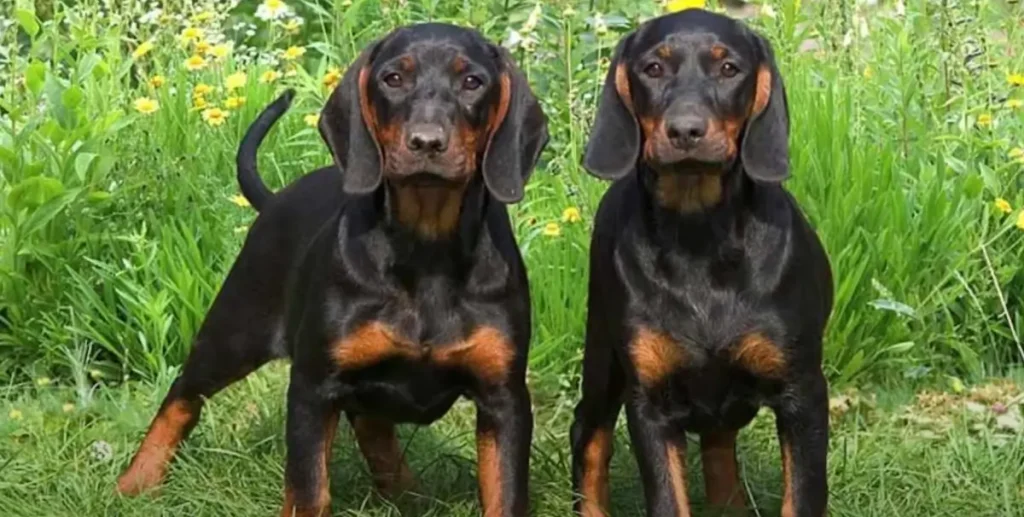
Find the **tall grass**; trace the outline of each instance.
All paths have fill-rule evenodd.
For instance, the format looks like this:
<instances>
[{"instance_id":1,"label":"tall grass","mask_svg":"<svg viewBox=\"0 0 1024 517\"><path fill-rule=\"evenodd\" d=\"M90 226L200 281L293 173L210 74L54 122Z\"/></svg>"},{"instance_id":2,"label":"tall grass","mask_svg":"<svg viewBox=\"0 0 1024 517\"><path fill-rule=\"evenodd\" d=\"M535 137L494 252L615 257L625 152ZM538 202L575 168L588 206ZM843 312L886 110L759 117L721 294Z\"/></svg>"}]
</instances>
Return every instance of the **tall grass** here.
<instances>
[{"instance_id":1,"label":"tall grass","mask_svg":"<svg viewBox=\"0 0 1024 517\"><path fill-rule=\"evenodd\" d=\"M97 0L84 0L15 11L0 31L0 75L18 79L0 89L0 378L47 376L69 380L86 364L94 379L153 378L180 362L255 213L229 201L237 192L231 158L249 120L286 85L300 89L299 100L260 149L262 175L276 188L329 159L322 142L303 117L318 111L328 91L321 82L331 66L343 67L363 45L397 25L432 19L474 25L496 41L508 41L512 30L524 41L513 49L550 116L552 141L521 202L511 212L532 280L536 330L530 365L535 375L571 381L577 373L585 307L587 257L592 215L606 185L588 177L578 165L611 46L641 20L662 12L658 3L613 0L577 3L468 0L421 2L350 0L288 2L306 21L294 36L282 24L255 20L253 0L229 9L220 2L168 1L164 19L155 24L139 23L146 9L141 2L120 2L113 12ZM1024 48L1021 4L972 1L906 1L905 13L836 0L767 2L775 13L751 21L773 41L786 80L792 119L793 191L824 240L836 274L836 307L826 340L826 367L836 382L988 375L1024 361L1021 332L1024 321L1024 233L1014 225L1024 204L1024 162L1009 153L1024 144L1024 110L1006 101L1024 98L1024 87L1011 84L1012 74L1024 74L1016 49ZM225 76L238 69L247 71L246 102L219 127L207 126L193 106L192 89L201 82L222 88L206 100L223 108ZM235 51L223 61L191 73L181 64L194 50L177 36L186 25L202 26L236 41ZM293 72L269 84L259 81L262 72L293 70L285 61L264 62L251 56L275 56L292 44L307 48ZM161 109L150 115L137 114L131 104L143 95L158 100ZM151 54L133 59L131 52L149 38L157 44ZM581 222L563 221L564 209L578 208ZM188 20L207 9L216 14L210 21ZM993 207L1003 197L1012 208L1008 215ZM160 88L147 84L155 73L167 78Z\"/></svg>"}]
</instances>

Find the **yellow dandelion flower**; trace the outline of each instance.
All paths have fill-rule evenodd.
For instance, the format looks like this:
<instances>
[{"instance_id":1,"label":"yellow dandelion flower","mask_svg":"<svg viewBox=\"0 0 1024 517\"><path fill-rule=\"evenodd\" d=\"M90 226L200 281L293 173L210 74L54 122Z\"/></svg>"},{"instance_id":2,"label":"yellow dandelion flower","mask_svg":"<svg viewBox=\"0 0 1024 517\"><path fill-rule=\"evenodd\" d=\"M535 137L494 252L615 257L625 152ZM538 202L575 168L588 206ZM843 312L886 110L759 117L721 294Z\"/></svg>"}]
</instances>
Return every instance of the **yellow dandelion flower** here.
<instances>
[{"instance_id":1,"label":"yellow dandelion flower","mask_svg":"<svg viewBox=\"0 0 1024 517\"><path fill-rule=\"evenodd\" d=\"M134 106L135 110L145 115L151 114L155 112L159 109L159 103L154 99L147 97L142 97L134 100Z\"/></svg>"},{"instance_id":2,"label":"yellow dandelion flower","mask_svg":"<svg viewBox=\"0 0 1024 517\"><path fill-rule=\"evenodd\" d=\"M303 46L292 46L284 51L283 58L286 60L293 60L297 59L301 57L305 54L306 50Z\"/></svg>"},{"instance_id":3,"label":"yellow dandelion flower","mask_svg":"<svg viewBox=\"0 0 1024 517\"><path fill-rule=\"evenodd\" d=\"M182 42L199 41L203 39L203 30L199 28L193 27L187 27L183 29L179 36Z\"/></svg>"},{"instance_id":4,"label":"yellow dandelion flower","mask_svg":"<svg viewBox=\"0 0 1024 517\"><path fill-rule=\"evenodd\" d=\"M261 74L260 78L260 82L266 84L272 83L276 81L281 77L281 73L275 70L267 70Z\"/></svg>"},{"instance_id":5,"label":"yellow dandelion flower","mask_svg":"<svg viewBox=\"0 0 1024 517\"><path fill-rule=\"evenodd\" d=\"M998 198L994 201L994 205L997 210L1005 214L1008 214L1012 212L1012 208L1009 202L1002 198Z\"/></svg>"},{"instance_id":6,"label":"yellow dandelion flower","mask_svg":"<svg viewBox=\"0 0 1024 517\"><path fill-rule=\"evenodd\" d=\"M214 88L206 83L200 83L195 85L193 89L193 96L204 96L209 94L213 92Z\"/></svg>"},{"instance_id":7,"label":"yellow dandelion flower","mask_svg":"<svg viewBox=\"0 0 1024 517\"><path fill-rule=\"evenodd\" d=\"M232 45L228 43L223 43L211 47L208 54L219 60L226 58L230 54L232 49Z\"/></svg>"},{"instance_id":8,"label":"yellow dandelion flower","mask_svg":"<svg viewBox=\"0 0 1024 517\"><path fill-rule=\"evenodd\" d=\"M208 42L204 40L200 40L195 43L194 51L198 55L204 55L208 53L212 49L212 45Z\"/></svg>"},{"instance_id":9,"label":"yellow dandelion flower","mask_svg":"<svg viewBox=\"0 0 1024 517\"><path fill-rule=\"evenodd\" d=\"M39 386L47 386L51 384L51 379L47 377L41 377L36 380L36 384Z\"/></svg>"},{"instance_id":10,"label":"yellow dandelion flower","mask_svg":"<svg viewBox=\"0 0 1024 517\"><path fill-rule=\"evenodd\" d=\"M246 101L246 97L237 96L233 96L225 99L225 107L229 109L237 109L244 105Z\"/></svg>"},{"instance_id":11,"label":"yellow dandelion flower","mask_svg":"<svg viewBox=\"0 0 1024 517\"><path fill-rule=\"evenodd\" d=\"M190 71L197 71L202 69L207 66L207 62L202 56L198 55L193 55L187 59L184 63L185 68Z\"/></svg>"},{"instance_id":12,"label":"yellow dandelion flower","mask_svg":"<svg viewBox=\"0 0 1024 517\"><path fill-rule=\"evenodd\" d=\"M1007 75L1007 80L1011 85L1016 86L1024 86L1024 74L1015 73Z\"/></svg>"},{"instance_id":13,"label":"yellow dandelion flower","mask_svg":"<svg viewBox=\"0 0 1024 517\"><path fill-rule=\"evenodd\" d=\"M552 222L546 225L543 230L543 235L550 237L558 237L561 233L561 229L558 223Z\"/></svg>"},{"instance_id":14,"label":"yellow dandelion flower","mask_svg":"<svg viewBox=\"0 0 1024 517\"><path fill-rule=\"evenodd\" d=\"M1024 163L1024 148L1016 148L1011 150L1008 154L1009 158Z\"/></svg>"},{"instance_id":15,"label":"yellow dandelion flower","mask_svg":"<svg viewBox=\"0 0 1024 517\"><path fill-rule=\"evenodd\" d=\"M133 59L139 59L147 54L153 50L155 46L152 40L147 40L138 46L132 53Z\"/></svg>"},{"instance_id":16,"label":"yellow dandelion flower","mask_svg":"<svg viewBox=\"0 0 1024 517\"><path fill-rule=\"evenodd\" d=\"M308 114L304 117L304 122L309 126L313 127L317 127L319 122L320 116L318 113L314 113Z\"/></svg>"},{"instance_id":17,"label":"yellow dandelion flower","mask_svg":"<svg viewBox=\"0 0 1024 517\"><path fill-rule=\"evenodd\" d=\"M669 0L665 5L666 10L673 13L689 9L700 8L704 8L706 3L704 0Z\"/></svg>"},{"instance_id":18,"label":"yellow dandelion flower","mask_svg":"<svg viewBox=\"0 0 1024 517\"><path fill-rule=\"evenodd\" d=\"M201 95L197 95L193 97L193 110L202 110L208 107L209 104L205 97Z\"/></svg>"},{"instance_id":19,"label":"yellow dandelion flower","mask_svg":"<svg viewBox=\"0 0 1024 517\"><path fill-rule=\"evenodd\" d=\"M1024 210L1022 210L1018 215L1015 225L1018 229L1024 230Z\"/></svg>"},{"instance_id":20,"label":"yellow dandelion flower","mask_svg":"<svg viewBox=\"0 0 1024 517\"><path fill-rule=\"evenodd\" d=\"M1006 107L1012 109L1018 109L1024 106L1024 100L1018 99L1010 99L1006 101Z\"/></svg>"},{"instance_id":21,"label":"yellow dandelion flower","mask_svg":"<svg viewBox=\"0 0 1024 517\"><path fill-rule=\"evenodd\" d=\"M165 84L166 80L164 76L160 75L154 75L148 81L150 86L154 88L160 88Z\"/></svg>"},{"instance_id":22,"label":"yellow dandelion flower","mask_svg":"<svg viewBox=\"0 0 1024 517\"><path fill-rule=\"evenodd\" d=\"M223 124L229 116L229 112L222 110L219 108L214 107L206 109L202 113L202 118L211 126L219 126Z\"/></svg>"},{"instance_id":23,"label":"yellow dandelion flower","mask_svg":"<svg viewBox=\"0 0 1024 517\"><path fill-rule=\"evenodd\" d=\"M65 403L62 407L62 411L65 413L69 413L75 410L75 405L72 403Z\"/></svg>"},{"instance_id":24,"label":"yellow dandelion flower","mask_svg":"<svg viewBox=\"0 0 1024 517\"><path fill-rule=\"evenodd\" d=\"M286 32L290 34L298 34L302 26L302 22L297 18L293 18L283 24L283 27Z\"/></svg>"},{"instance_id":25,"label":"yellow dandelion flower","mask_svg":"<svg viewBox=\"0 0 1024 517\"><path fill-rule=\"evenodd\" d=\"M251 205L249 201L241 194L236 194L236 195L229 197L229 201L230 201L240 207L250 207Z\"/></svg>"},{"instance_id":26,"label":"yellow dandelion flower","mask_svg":"<svg viewBox=\"0 0 1024 517\"><path fill-rule=\"evenodd\" d=\"M23 413L19 410L15 409L11 409L8 415L11 420L22 420L23 418Z\"/></svg>"},{"instance_id":27,"label":"yellow dandelion flower","mask_svg":"<svg viewBox=\"0 0 1024 517\"><path fill-rule=\"evenodd\" d=\"M247 76L245 72L238 71L230 75L225 78L225 87L230 91L242 88L247 84Z\"/></svg>"},{"instance_id":28,"label":"yellow dandelion flower","mask_svg":"<svg viewBox=\"0 0 1024 517\"><path fill-rule=\"evenodd\" d=\"M993 118L990 113L983 113L977 116L977 123L979 126L986 127L990 126L992 124Z\"/></svg>"},{"instance_id":29,"label":"yellow dandelion flower","mask_svg":"<svg viewBox=\"0 0 1024 517\"><path fill-rule=\"evenodd\" d=\"M339 83L342 77L342 74L340 69L336 67L330 67L327 72L322 79L322 83L325 88L333 90Z\"/></svg>"},{"instance_id":30,"label":"yellow dandelion flower","mask_svg":"<svg viewBox=\"0 0 1024 517\"><path fill-rule=\"evenodd\" d=\"M576 223L582 221L581 215L577 207L567 207L562 214L562 221L566 223Z\"/></svg>"}]
</instances>

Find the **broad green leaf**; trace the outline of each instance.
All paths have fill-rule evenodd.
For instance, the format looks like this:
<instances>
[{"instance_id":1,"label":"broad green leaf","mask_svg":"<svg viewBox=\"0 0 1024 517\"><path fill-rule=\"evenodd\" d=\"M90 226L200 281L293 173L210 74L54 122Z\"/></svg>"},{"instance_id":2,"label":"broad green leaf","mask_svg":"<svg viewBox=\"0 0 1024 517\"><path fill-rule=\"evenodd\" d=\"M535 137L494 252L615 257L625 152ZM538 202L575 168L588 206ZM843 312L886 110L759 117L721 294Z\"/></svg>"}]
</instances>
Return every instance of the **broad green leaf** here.
<instances>
[{"instance_id":1,"label":"broad green leaf","mask_svg":"<svg viewBox=\"0 0 1024 517\"><path fill-rule=\"evenodd\" d=\"M45 64L38 62L33 62L26 67L25 78L26 85L33 94L37 96L39 95L45 82L47 72Z\"/></svg>"},{"instance_id":2,"label":"broad green leaf","mask_svg":"<svg viewBox=\"0 0 1024 517\"><path fill-rule=\"evenodd\" d=\"M35 208L40 206L64 192L64 185L58 180L54 178L43 176L33 176L22 181L13 187L8 195L8 202L13 209L30 208Z\"/></svg>"},{"instance_id":3,"label":"broad green leaf","mask_svg":"<svg viewBox=\"0 0 1024 517\"><path fill-rule=\"evenodd\" d=\"M84 98L83 90L78 85L72 85L61 94L61 100L63 105L69 110L74 111L80 106Z\"/></svg>"},{"instance_id":4,"label":"broad green leaf","mask_svg":"<svg viewBox=\"0 0 1024 517\"><path fill-rule=\"evenodd\" d=\"M75 158L75 162L74 166L77 177L82 183L86 182L88 172L92 163L97 156L95 153L90 153L85 152L78 154Z\"/></svg>"},{"instance_id":5,"label":"broad green leaf","mask_svg":"<svg viewBox=\"0 0 1024 517\"><path fill-rule=\"evenodd\" d=\"M39 33L40 26L34 12L28 9L19 8L15 10L15 17L22 29L33 38Z\"/></svg>"},{"instance_id":6,"label":"broad green leaf","mask_svg":"<svg viewBox=\"0 0 1024 517\"><path fill-rule=\"evenodd\" d=\"M58 215L74 200L77 195L77 191L70 191L54 198L45 203L32 213L22 225L21 228L22 235L30 235L42 229L52 220Z\"/></svg>"}]
</instances>

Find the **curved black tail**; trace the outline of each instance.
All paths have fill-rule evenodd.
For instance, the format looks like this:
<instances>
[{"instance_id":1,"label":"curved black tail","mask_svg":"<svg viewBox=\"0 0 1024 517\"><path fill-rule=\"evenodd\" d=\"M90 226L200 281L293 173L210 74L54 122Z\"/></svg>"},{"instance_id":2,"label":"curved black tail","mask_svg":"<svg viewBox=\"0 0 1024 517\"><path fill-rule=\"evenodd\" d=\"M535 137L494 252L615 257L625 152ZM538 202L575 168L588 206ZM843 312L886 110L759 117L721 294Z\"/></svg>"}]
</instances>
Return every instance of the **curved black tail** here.
<instances>
[{"instance_id":1,"label":"curved black tail","mask_svg":"<svg viewBox=\"0 0 1024 517\"><path fill-rule=\"evenodd\" d=\"M288 110L295 94L294 89L288 89L277 99L263 110L256 120L251 124L243 138L239 147L236 159L237 167L237 178L243 195L256 210L260 211L267 201L273 197L273 193L262 180L257 169L257 151L262 141L277 120Z\"/></svg>"}]
</instances>

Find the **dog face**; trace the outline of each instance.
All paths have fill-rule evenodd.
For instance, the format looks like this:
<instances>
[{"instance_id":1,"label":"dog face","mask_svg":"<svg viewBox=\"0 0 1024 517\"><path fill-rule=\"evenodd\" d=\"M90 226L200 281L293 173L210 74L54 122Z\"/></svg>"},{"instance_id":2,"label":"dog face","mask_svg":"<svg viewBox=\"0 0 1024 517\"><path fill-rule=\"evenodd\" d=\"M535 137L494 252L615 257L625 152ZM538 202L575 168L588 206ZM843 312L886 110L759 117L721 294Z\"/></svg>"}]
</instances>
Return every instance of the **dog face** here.
<instances>
[{"instance_id":1,"label":"dog face","mask_svg":"<svg viewBox=\"0 0 1024 517\"><path fill-rule=\"evenodd\" d=\"M441 24L422 24L399 29L369 47L350 68L323 110L320 129L343 173L345 189L351 193L364 193L377 189L382 179L396 183L465 183L480 169L489 190L499 201L514 202L522 197L524 184L547 140L546 119L525 79L507 53L472 30Z\"/></svg>"},{"instance_id":2,"label":"dog face","mask_svg":"<svg viewBox=\"0 0 1024 517\"><path fill-rule=\"evenodd\" d=\"M780 181L788 175L788 119L784 89L769 44L737 21L701 10L688 10L649 21L620 42L607 77L584 163L587 169L597 176L614 179L626 174L639 161L658 171L728 170L736 159L741 159L746 173L757 180Z\"/></svg>"}]
</instances>

